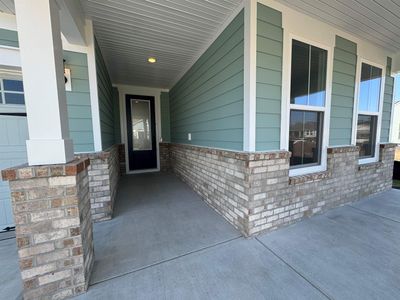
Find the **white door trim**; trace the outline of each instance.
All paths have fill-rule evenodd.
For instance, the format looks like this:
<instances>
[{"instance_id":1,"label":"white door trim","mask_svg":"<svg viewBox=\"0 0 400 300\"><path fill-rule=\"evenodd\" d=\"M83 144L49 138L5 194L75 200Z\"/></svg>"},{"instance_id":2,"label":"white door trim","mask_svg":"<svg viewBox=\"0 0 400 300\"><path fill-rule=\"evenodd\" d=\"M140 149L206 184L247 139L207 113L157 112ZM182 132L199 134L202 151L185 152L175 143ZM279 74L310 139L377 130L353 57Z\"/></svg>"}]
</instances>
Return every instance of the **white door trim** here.
<instances>
[{"instance_id":1,"label":"white door trim","mask_svg":"<svg viewBox=\"0 0 400 300\"><path fill-rule=\"evenodd\" d=\"M160 165L159 144L161 136L161 121L160 100L160 96L161 92L165 91L164 89L141 87L137 86L123 85L118 84L114 86L117 87L119 91L120 118L121 136L122 143L124 143L125 151L125 156L126 174L135 174L152 172L156 172L160 171ZM125 101L126 95L137 95L150 96L154 97L155 101L155 114L156 138L157 168L153 169L140 170L132 171L129 168L128 145L127 141L126 118L126 108Z\"/></svg>"}]
</instances>

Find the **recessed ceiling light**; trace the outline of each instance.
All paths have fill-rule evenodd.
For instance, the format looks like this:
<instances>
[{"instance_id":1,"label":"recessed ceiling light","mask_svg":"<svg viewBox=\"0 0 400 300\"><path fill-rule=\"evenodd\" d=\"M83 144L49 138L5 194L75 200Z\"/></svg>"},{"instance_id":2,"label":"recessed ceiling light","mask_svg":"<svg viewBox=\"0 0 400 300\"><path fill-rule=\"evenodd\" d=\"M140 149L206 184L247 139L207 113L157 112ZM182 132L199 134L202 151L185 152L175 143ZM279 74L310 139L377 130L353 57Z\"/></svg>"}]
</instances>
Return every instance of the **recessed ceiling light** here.
<instances>
[{"instance_id":1,"label":"recessed ceiling light","mask_svg":"<svg viewBox=\"0 0 400 300\"><path fill-rule=\"evenodd\" d=\"M148 60L149 63L156 63L156 61L157 61L155 57L149 57Z\"/></svg>"}]
</instances>

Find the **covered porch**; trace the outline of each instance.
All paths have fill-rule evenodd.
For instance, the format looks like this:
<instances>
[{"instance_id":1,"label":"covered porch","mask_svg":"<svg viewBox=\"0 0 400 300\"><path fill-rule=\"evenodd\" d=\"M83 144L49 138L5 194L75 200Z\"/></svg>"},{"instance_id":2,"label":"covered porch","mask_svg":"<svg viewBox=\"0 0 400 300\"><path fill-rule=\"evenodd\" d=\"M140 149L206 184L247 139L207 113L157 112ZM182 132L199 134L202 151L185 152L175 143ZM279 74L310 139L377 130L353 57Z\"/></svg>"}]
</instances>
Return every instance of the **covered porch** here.
<instances>
[{"instance_id":1,"label":"covered porch","mask_svg":"<svg viewBox=\"0 0 400 300\"><path fill-rule=\"evenodd\" d=\"M5 266L1 286L9 297L62 299L79 295L83 298L229 298L347 298L351 295L398 298L399 291L393 279L399 276L398 253L399 193L390 189L395 145L390 143L394 76L400 69L400 34L390 21L381 24L374 19L397 20L400 11L391 4L371 4L364 8L355 0L332 9L325 1L310 10L308 1L261 0L167 1L118 0L0 0L0 85L1 89L0 138L0 166L4 183L0 188L0 202L7 212L6 225L15 225L17 253L11 237L0 241ZM364 98L361 87L375 79L377 86ZM318 49L318 68L312 66L313 49ZM13 156L19 150L21 158L13 161L1 153ZM362 110L363 98L368 99L368 111ZM311 87L315 77L320 83L314 92ZM314 94L319 94L318 103L309 102ZM277 232L272 232L299 221L304 221ZM361 30L366 26L375 29L368 32ZM355 204L367 195L376 195ZM301 66L296 74L291 66Z\"/></svg>"},{"instance_id":2,"label":"covered porch","mask_svg":"<svg viewBox=\"0 0 400 300\"><path fill-rule=\"evenodd\" d=\"M400 191L394 190L368 197L354 204L347 205L280 230L254 238L246 239L228 223L202 201L198 195L171 173L151 173L122 177L116 202L115 217L110 221L95 224L94 229L95 262L88 292L78 299L188 299L216 298L221 299L349 299L360 299L375 298L398 299L400 295L397 279L400 275L400 201ZM20 279L14 238L0 241L1 277L2 295L7 299L19 299L23 293Z\"/></svg>"}]
</instances>

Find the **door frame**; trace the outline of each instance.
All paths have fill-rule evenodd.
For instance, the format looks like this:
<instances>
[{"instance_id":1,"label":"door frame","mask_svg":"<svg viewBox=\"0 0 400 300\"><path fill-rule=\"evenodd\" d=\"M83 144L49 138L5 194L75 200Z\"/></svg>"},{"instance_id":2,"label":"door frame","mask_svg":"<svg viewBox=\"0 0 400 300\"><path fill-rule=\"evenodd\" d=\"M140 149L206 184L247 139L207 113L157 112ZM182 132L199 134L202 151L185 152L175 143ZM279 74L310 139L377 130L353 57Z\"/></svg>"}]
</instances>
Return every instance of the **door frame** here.
<instances>
[{"instance_id":1,"label":"door frame","mask_svg":"<svg viewBox=\"0 0 400 300\"><path fill-rule=\"evenodd\" d=\"M156 172L160 171L160 165L159 144L161 136L161 127L160 96L161 92L169 90L153 88L141 87L125 85L114 85L118 88L119 94L120 116L121 137L124 144L125 150L125 158L126 174L136 174L143 173ZM125 103L126 95L137 95L150 96L154 97L155 101L155 115L156 137L157 168L152 169L140 170L133 171L129 169L128 144L127 142L128 140L127 136L126 107Z\"/></svg>"}]
</instances>

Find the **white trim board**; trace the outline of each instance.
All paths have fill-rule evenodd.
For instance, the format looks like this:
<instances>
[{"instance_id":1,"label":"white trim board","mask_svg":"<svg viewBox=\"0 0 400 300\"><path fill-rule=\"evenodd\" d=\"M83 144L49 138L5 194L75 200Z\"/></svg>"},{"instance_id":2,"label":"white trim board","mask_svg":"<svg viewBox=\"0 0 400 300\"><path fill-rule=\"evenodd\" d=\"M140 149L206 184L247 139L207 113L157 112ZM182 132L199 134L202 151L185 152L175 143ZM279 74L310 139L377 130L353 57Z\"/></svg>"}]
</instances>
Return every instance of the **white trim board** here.
<instances>
[{"instance_id":1,"label":"white trim board","mask_svg":"<svg viewBox=\"0 0 400 300\"><path fill-rule=\"evenodd\" d=\"M244 118L243 131L243 151L256 151L256 74L257 66L256 62L257 52L257 2L253 1L245 1L244 22L244 101L243 120Z\"/></svg>"},{"instance_id":2,"label":"white trim board","mask_svg":"<svg viewBox=\"0 0 400 300\"><path fill-rule=\"evenodd\" d=\"M135 174L149 172L153 172L160 171L160 166L159 143L161 140L161 117L160 100L160 96L161 92L168 91L164 89L143 87L118 84L114 84L113 86L118 88L119 94L120 117L121 139L121 143L123 143L125 148L125 152L126 174ZM137 95L149 96L153 96L155 98L156 136L157 158L157 169L130 171L129 169L128 146L127 140L126 115L125 97L130 94Z\"/></svg>"},{"instance_id":3,"label":"white trim board","mask_svg":"<svg viewBox=\"0 0 400 300\"><path fill-rule=\"evenodd\" d=\"M11 14L3 13L0 12L0 28L10 30L17 31L16 16Z\"/></svg>"},{"instance_id":4,"label":"white trim board","mask_svg":"<svg viewBox=\"0 0 400 300\"><path fill-rule=\"evenodd\" d=\"M2 67L21 68L21 62L19 48L10 47L4 46L0 46L0 67Z\"/></svg>"},{"instance_id":5,"label":"white trim board","mask_svg":"<svg viewBox=\"0 0 400 300\"><path fill-rule=\"evenodd\" d=\"M89 78L89 83L90 97L91 107L92 125L93 133L94 151L98 152L102 150L102 145L101 128L100 117L99 100L98 93L97 72L95 52L95 42L93 30L93 25L91 20L86 20L85 31L86 29L86 40L88 44L87 49L88 74Z\"/></svg>"}]
</instances>

